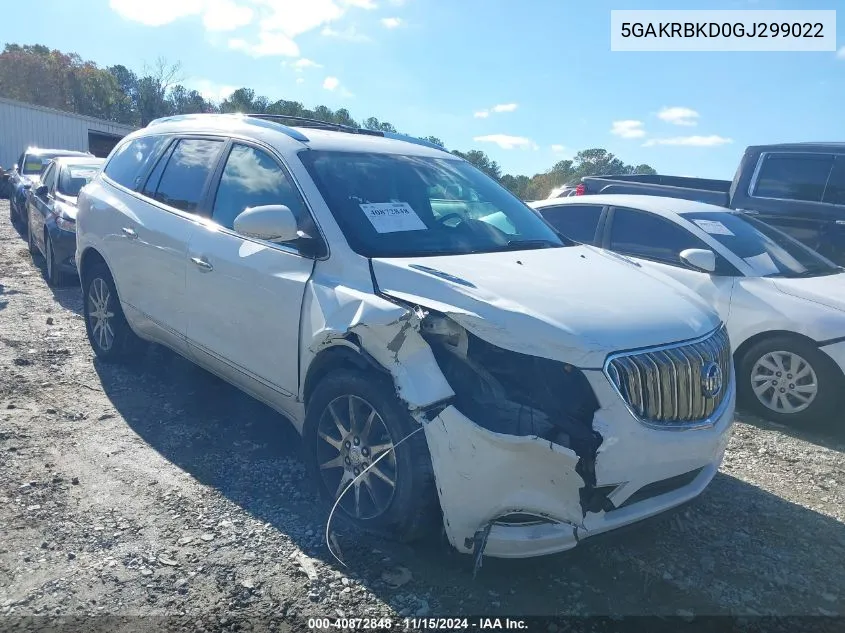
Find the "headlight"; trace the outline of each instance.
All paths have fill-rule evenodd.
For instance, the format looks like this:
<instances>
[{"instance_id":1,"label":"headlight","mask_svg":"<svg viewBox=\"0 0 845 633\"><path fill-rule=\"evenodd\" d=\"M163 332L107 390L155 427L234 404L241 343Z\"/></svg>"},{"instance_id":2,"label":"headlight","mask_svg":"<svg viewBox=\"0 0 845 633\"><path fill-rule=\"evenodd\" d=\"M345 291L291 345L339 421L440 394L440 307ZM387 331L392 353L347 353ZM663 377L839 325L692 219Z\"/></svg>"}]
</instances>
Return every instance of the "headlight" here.
<instances>
[{"instance_id":1,"label":"headlight","mask_svg":"<svg viewBox=\"0 0 845 633\"><path fill-rule=\"evenodd\" d=\"M76 224L75 220L64 217L60 215L56 217L56 224L59 229L70 232L76 232Z\"/></svg>"}]
</instances>

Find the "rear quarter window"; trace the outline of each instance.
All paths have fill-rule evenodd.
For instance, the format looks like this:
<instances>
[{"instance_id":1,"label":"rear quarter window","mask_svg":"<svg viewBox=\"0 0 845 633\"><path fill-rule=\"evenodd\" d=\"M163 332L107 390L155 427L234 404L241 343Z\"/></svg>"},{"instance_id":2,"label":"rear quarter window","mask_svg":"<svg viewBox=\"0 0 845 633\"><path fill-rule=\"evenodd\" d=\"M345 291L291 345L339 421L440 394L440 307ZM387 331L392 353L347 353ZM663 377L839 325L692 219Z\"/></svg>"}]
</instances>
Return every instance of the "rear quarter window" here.
<instances>
[{"instance_id":1,"label":"rear quarter window","mask_svg":"<svg viewBox=\"0 0 845 633\"><path fill-rule=\"evenodd\" d=\"M148 136L134 139L123 144L115 152L104 169L104 174L113 181L129 189L136 190L140 187L148 168L168 143L171 137L163 136Z\"/></svg>"}]
</instances>

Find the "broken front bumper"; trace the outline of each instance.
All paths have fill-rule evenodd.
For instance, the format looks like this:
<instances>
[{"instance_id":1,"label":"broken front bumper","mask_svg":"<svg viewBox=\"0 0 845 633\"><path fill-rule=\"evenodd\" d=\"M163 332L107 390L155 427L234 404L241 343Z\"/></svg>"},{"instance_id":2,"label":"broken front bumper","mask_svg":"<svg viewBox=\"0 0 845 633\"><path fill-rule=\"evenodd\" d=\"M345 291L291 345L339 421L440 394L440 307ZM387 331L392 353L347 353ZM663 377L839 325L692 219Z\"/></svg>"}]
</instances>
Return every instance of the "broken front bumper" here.
<instances>
[{"instance_id":1,"label":"broken front bumper","mask_svg":"<svg viewBox=\"0 0 845 633\"><path fill-rule=\"evenodd\" d=\"M570 449L536 437L513 436L487 431L450 405L424 427L434 467L447 536L454 547L463 553L473 553L475 534L491 525L484 552L488 556L510 558L543 555L571 549L582 539L627 525L678 506L702 493L717 471L730 436L735 404L735 382L730 380L730 392L711 426L685 430L666 430L647 427L635 419L602 372L586 371L587 376L601 406L594 416L593 427L603 438L595 463L596 487L608 490L607 498L615 509L598 512L583 512L579 493L585 482L575 469L580 458Z\"/></svg>"}]
</instances>

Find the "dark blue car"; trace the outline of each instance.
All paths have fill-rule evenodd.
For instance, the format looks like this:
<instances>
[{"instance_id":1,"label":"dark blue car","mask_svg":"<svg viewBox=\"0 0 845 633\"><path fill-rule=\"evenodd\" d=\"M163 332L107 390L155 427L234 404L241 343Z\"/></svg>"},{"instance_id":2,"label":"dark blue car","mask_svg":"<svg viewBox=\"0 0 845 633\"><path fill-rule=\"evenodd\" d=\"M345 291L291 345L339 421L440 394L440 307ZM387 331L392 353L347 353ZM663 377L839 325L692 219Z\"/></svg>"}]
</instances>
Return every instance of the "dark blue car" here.
<instances>
[{"instance_id":1,"label":"dark blue car","mask_svg":"<svg viewBox=\"0 0 845 633\"><path fill-rule=\"evenodd\" d=\"M48 161L56 157L69 156L88 158L94 158L91 153L68 150L34 148L30 147L21 155L10 176L8 184L8 192L10 203L10 219L15 227L25 227L26 200L30 189L38 186L43 171Z\"/></svg>"},{"instance_id":2,"label":"dark blue car","mask_svg":"<svg viewBox=\"0 0 845 633\"><path fill-rule=\"evenodd\" d=\"M77 195L81 189L95 176L102 166L104 159L86 156L56 158L48 162L41 176L40 183L31 191L26 203L27 236L30 253L35 257L43 255L46 260L47 283L52 286L60 286L71 276L77 276L75 264Z\"/></svg>"}]
</instances>

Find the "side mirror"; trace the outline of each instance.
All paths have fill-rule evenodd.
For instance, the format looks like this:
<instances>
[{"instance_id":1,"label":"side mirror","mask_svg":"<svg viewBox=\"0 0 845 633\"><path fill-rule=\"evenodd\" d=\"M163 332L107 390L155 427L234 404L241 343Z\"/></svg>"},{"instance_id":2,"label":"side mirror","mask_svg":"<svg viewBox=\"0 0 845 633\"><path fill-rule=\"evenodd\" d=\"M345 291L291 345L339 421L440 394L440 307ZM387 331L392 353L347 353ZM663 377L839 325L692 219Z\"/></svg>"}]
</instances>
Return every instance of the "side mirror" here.
<instances>
[{"instance_id":1,"label":"side mirror","mask_svg":"<svg viewBox=\"0 0 845 633\"><path fill-rule=\"evenodd\" d=\"M713 273L716 269L716 256L713 251L704 249L686 249L679 254L681 261L698 270L708 273Z\"/></svg>"},{"instance_id":2,"label":"side mirror","mask_svg":"<svg viewBox=\"0 0 845 633\"><path fill-rule=\"evenodd\" d=\"M38 197L43 197L47 196L48 192L48 187L45 185L39 185L35 190L35 195L40 196Z\"/></svg>"},{"instance_id":3,"label":"side mirror","mask_svg":"<svg viewBox=\"0 0 845 633\"><path fill-rule=\"evenodd\" d=\"M264 205L246 209L235 218L233 225L234 230L241 235L267 241L280 243L292 241L299 237L296 219L289 207L282 205Z\"/></svg>"}]
</instances>

